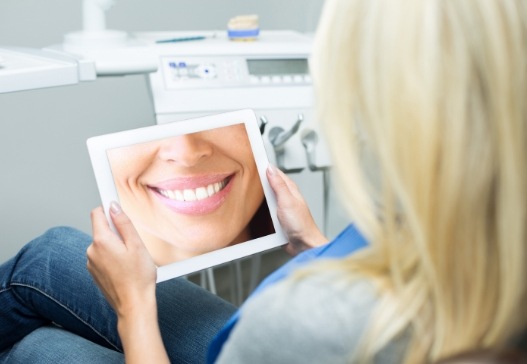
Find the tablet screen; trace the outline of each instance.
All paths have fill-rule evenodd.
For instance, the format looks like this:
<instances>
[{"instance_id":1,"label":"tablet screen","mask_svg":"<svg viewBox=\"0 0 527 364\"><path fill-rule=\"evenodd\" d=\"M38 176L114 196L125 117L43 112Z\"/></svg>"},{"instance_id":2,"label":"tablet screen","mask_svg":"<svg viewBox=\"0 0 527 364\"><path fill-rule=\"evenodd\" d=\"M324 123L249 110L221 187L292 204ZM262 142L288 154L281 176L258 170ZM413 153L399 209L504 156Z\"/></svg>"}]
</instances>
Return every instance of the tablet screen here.
<instances>
[{"instance_id":1,"label":"tablet screen","mask_svg":"<svg viewBox=\"0 0 527 364\"><path fill-rule=\"evenodd\" d=\"M236 112L156 126L91 138L88 144L105 211L112 200L117 200L131 220L155 262L160 267L158 271L159 281L196 271L268 249L286 243L276 218L276 203L265 176L265 169L268 163L254 113L244 110Z\"/></svg>"}]
</instances>

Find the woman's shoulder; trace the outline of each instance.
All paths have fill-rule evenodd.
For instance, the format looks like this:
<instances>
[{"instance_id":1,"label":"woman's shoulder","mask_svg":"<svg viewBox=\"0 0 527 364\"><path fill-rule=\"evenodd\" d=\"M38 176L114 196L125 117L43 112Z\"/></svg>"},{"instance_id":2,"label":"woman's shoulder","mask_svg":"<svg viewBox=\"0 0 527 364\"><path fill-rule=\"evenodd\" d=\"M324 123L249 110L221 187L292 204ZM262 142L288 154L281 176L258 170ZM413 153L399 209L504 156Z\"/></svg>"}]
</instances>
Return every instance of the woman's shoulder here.
<instances>
[{"instance_id":1,"label":"woman's shoulder","mask_svg":"<svg viewBox=\"0 0 527 364\"><path fill-rule=\"evenodd\" d=\"M372 311L378 299L378 295L372 282L364 278L350 278L341 271L336 269L334 270L324 270L311 272L304 275L290 277L277 284L262 295L261 301L271 300L289 306L296 305L300 312L304 311L313 314L320 312L324 317L328 317L326 311L332 311L332 316L343 315L345 320L356 318L348 312L361 312L366 313Z\"/></svg>"},{"instance_id":2,"label":"woman's shoulder","mask_svg":"<svg viewBox=\"0 0 527 364\"><path fill-rule=\"evenodd\" d=\"M242 362L247 359L258 357L266 358L267 362L287 363L314 362L348 362L361 337L370 315L377 302L377 296L373 284L364 279L351 280L342 278L342 274L337 271L320 271L300 278L292 277L276 284L252 299L244 306L240 320L233 331L229 340L230 344L236 347L226 351L237 356L229 358L235 362ZM251 348L244 348L247 344Z\"/></svg>"},{"instance_id":3,"label":"woman's shoulder","mask_svg":"<svg viewBox=\"0 0 527 364\"><path fill-rule=\"evenodd\" d=\"M254 310L271 303L276 315L280 310L284 320L288 319L296 325L316 331L318 336L322 334L321 330L327 331L323 334L330 336L345 335L349 340L361 334L370 314L375 307L378 299L377 293L372 282L363 278L350 279L338 270L327 270L307 274L300 277L291 277L279 283L262 294L260 298L254 302Z\"/></svg>"}]
</instances>

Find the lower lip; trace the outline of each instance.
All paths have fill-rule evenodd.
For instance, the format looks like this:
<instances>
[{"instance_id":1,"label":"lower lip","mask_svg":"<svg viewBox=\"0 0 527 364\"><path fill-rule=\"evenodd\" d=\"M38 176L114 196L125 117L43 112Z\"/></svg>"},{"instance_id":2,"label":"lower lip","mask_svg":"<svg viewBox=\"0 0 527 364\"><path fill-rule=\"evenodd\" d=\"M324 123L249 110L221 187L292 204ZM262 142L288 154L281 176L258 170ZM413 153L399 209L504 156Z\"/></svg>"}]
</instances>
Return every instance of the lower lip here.
<instances>
[{"instance_id":1,"label":"lower lip","mask_svg":"<svg viewBox=\"0 0 527 364\"><path fill-rule=\"evenodd\" d=\"M204 215L209 214L219 209L226 199L232 188L234 179L233 175L229 180L228 184L220 191L214 195L203 200L189 201L179 201L170 199L164 196L152 189L151 190L154 194L162 203L173 211L177 213L188 215Z\"/></svg>"}]
</instances>

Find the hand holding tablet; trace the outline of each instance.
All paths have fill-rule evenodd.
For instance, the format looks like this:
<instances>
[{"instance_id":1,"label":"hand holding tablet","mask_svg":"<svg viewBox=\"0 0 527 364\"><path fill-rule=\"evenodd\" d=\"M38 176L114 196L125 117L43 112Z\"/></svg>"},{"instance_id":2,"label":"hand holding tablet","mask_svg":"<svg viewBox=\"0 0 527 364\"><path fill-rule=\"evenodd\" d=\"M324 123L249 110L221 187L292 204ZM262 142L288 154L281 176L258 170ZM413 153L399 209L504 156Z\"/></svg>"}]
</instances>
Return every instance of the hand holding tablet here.
<instances>
[{"instance_id":1,"label":"hand holding tablet","mask_svg":"<svg viewBox=\"0 0 527 364\"><path fill-rule=\"evenodd\" d=\"M158 282L263 251L287 243L276 216L276 201L265 175L268 162L255 115L251 110L238 111L100 136L88 139L88 146L104 209L107 215L111 201L118 201L133 223L158 267Z\"/></svg>"}]
</instances>

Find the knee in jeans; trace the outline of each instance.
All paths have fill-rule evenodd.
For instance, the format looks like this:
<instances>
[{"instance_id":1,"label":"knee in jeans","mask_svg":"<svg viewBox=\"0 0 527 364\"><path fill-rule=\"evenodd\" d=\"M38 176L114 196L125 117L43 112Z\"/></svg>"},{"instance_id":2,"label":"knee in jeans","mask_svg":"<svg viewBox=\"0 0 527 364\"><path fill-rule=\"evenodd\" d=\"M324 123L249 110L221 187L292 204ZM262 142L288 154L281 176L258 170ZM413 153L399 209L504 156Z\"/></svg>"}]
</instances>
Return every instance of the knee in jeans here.
<instances>
[{"instance_id":1,"label":"knee in jeans","mask_svg":"<svg viewBox=\"0 0 527 364\"><path fill-rule=\"evenodd\" d=\"M87 247L91 242L91 238L83 232L70 227L55 227L50 229L40 236L29 243L22 249L21 254L33 256L45 256L49 258L54 257L58 257L66 255L71 252L75 252L80 251L84 253Z\"/></svg>"},{"instance_id":2,"label":"knee in jeans","mask_svg":"<svg viewBox=\"0 0 527 364\"><path fill-rule=\"evenodd\" d=\"M84 240L90 238L86 234L72 227L64 226L60 226L56 227L53 227L46 231L41 237L48 241L56 243L62 243L67 241L76 240Z\"/></svg>"},{"instance_id":3,"label":"knee in jeans","mask_svg":"<svg viewBox=\"0 0 527 364\"><path fill-rule=\"evenodd\" d=\"M61 277L72 274L72 267L86 266L86 250L91 242L91 238L87 235L75 229L67 227L57 227L49 230L24 246L12 261L12 269L10 273L10 282L30 284L33 285L38 283L47 284L42 281L53 278L50 276Z\"/></svg>"}]
</instances>

